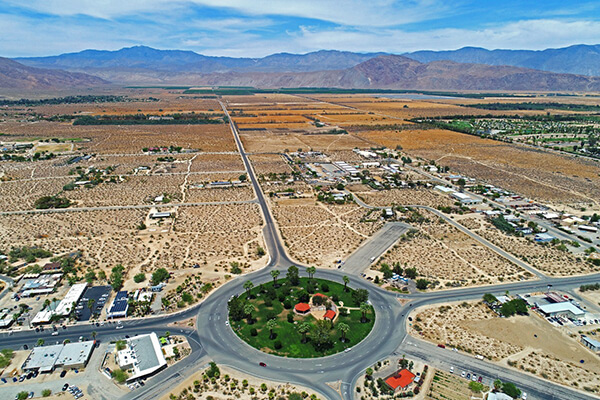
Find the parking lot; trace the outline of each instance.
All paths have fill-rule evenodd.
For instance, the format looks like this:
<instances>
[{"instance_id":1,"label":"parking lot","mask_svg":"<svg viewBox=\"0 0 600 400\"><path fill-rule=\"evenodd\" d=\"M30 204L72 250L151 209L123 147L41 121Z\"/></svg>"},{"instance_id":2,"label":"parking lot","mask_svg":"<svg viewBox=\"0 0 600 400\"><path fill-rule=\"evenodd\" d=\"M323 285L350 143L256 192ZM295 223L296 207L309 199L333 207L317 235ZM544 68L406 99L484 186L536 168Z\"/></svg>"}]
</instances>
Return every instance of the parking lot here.
<instances>
[{"instance_id":1,"label":"parking lot","mask_svg":"<svg viewBox=\"0 0 600 400\"><path fill-rule=\"evenodd\" d=\"M93 287L88 287L83 294L76 307L76 314L79 321L87 321L94 315L99 315L107 302L111 291L111 286L95 286ZM92 305L91 309L87 306Z\"/></svg>"}]
</instances>

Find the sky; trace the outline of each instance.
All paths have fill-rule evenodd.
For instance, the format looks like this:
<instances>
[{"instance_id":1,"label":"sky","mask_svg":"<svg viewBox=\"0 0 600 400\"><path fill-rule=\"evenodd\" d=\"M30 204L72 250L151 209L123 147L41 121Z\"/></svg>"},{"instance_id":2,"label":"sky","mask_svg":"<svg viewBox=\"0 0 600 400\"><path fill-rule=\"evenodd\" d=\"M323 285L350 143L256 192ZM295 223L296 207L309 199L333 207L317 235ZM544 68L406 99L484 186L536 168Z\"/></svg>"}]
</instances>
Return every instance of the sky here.
<instances>
[{"instance_id":1,"label":"sky","mask_svg":"<svg viewBox=\"0 0 600 400\"><path fill-rule=\"evenodd\" d=\"M493 49L540 49L563 47L575 44L600 44L600 1L510 0L417 0L403 1L381 0L269 0L0 0L0 56L8 57L53 55L90 49L114 50L137 45L144 45L160 49L192 50L205 55L244 57L260 57L279 52L302 53L325 49L365 52L386 52L399 54L419 50L448 50L471 46Z\"/></svg>"}]
</instances>

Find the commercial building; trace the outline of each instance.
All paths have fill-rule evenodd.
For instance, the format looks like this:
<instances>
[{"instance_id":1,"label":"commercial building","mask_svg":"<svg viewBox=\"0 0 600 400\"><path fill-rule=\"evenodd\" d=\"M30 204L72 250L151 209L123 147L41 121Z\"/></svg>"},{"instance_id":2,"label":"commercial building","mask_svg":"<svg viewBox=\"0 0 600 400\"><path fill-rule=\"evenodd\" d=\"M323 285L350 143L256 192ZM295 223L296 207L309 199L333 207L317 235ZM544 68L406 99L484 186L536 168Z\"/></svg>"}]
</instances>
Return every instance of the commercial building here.
<instances>
[{"instance_id":1,"label":"commercial building","mask_svg":"<svg viewBox=\"0 0 600 400\"><path fill-rule=\"evenodd\" d=\"M42 324L50 322L51 318L55 316L64 317L70 314L73 309L73 307L79 300L86 289L87 285L86 283L82 283L73 285L66 295L60 302L54 310L48 310L48 309L38 312L31 322L33 325Z\"/></svg>"},{"instance_id":2,"label":"commercial building","mask_svg":"<svg viewBox=\"0 0 600 400\"><path fill-rule=\"evenodd\" d=\"M19 291L22 297L29 297L52 293L57 285L60 281L62 277L62 273L56 273L54 274L34 274L36 275L29 278L24 277L22 280L24 282Z\"/></svg>"},{"instance_id":3,"label":"commercial building","mask_svg":"<svg viewBox=\"0 0 600 400\"><path fill-rule=\"evenodd\" d=\"M458 192L454 192L450 194L451 197L457 200L462 204L476 204L482 202L480 201L482 200L473 198L463 193Z\"/></svg>"},{"instance_id":4,"label":"commercial building","mask_svg":"<svg viewBox=\"0 0 600 400\"><path fill-rule=\"evenodd\" d=\"M116 295L110 308L107 314L107 318L117 318L126 317L129 305L128 302L128 296L127 291L119 291Z\"/></svg>"},{"instance_id":5,"label":"commercial building","mask_svg":"<svg viewBox=\"0 0 600 400\"><path fill-rule=\"evenodd\" d=\"M149 376L163 369L167 364L158 338L155 332L127 339L127 345L126 349L119 351L116 356L119 367L123 369L133 369L133 375L126 381L131 382Z\"/></svg>"},{"instance_id":6,"label":"commercial building","mask_svg":"<svg viewBox=\"0 0 600 400\"><path fill-rule=\"evenodd\" d=\"M582 317L585 313L585 312L570 302L561 302L559 303L555 303L547 304L539 306L539 310L547 317L552 317L563 316L572 319Z\"/></svg>"},{"instance_id":7,"label":"commercial building","mask_svg":"<svg viewBox=\"0 0 600 400\"><path fill-rule=\"evenodd\" d=\"M585 335L581 335L581 341L584 346L590 349L594 352L600 352L600 341L591 338Z\"/></svg>"},{"instance_id":8,"label":"commercial building","mask_svg":"<svg viewBox=\"0 0 600 400\"><path fill-rule=\"evenodd\" d=\"M78 342L38 347L34 348L21 368L25 371L37 371L41 373L51 372L57 368L69 369L84 368L89 360L94 348L95 341L87 341L83 342Z\"/></svg>"},{"instance_id":9,"label":"commercial building","mask_svg":"<svg viewBox=\"0 0 600 400\"><path fill-rule=\"evenodd\" d=\"M556 238L546 233L539 233L534 236L534 241L538 242L539 243L545 243L550 242Z\"/></svg>"}]
</instances>

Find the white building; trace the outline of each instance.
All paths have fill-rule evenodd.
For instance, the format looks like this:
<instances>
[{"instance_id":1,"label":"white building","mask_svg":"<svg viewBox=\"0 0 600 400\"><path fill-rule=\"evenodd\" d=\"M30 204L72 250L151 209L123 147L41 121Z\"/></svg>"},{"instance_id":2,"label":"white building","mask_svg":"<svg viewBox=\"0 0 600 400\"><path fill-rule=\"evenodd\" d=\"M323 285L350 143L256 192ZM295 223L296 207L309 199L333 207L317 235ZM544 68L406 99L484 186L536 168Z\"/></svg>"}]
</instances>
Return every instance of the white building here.
<instances>
[{"instance_id":1,"label":"white building","mask_svg":"<svg viewBox=\"0 0 600 400\"><path fill-rule=\"evenodd\" d=\"M450 196L457 200L462 204L476 204L481 202L481 200L473 198L463 193L458 192L454 192L450 194Z\"/></svg>"},{"instance_id":2,"label":"white building","mask_svg":"<svg viewBox=\"0 0 600 400\"><path fill-rule=\"evenodd\" d=\"M33 324L39 324L48 323L53 316L57 316L64 317L70 314L73 308L77 303L87 288L87 283L82 283L78 284L74 284L58 305L55 310L46 310L38 312L31 322Z\"/></svg>"},{"instance_id":3,"label":"white building","mask_svg":"<svg viewBox=\"0 0 600 400\"><path fill-rule=\"evenodd\" d=\"M94 347L95 341L87 341L83 342L77 342L39 347L35 347L31 352L24 364L22 369L25 371L51 372L56 368L62 367L64 369L84 368L89 360Z\"/></svg>"},{"instance_id":4,"label":"white building","mask_svg":"<svg viewBox=\"0 0 600 400\"><path fill-rule=\"evenodd\" d=\"M584 316L585 312L570 302L562 302L558 303L555 303L539 306L539 310L546 316L548 317L563 316L569 318L578 318Z\"/></svg>"},{"instance_id":5,"label":"white building","mask_svg":"<svg viewBox=\"0 0 600 400\"><path fill-rule=\"evenodd\" d=\"M155 332L127 339L127 345L126 349L119 351L116 356L118 365L123 369L133 369L133 375L127 380L130 382L156 373L167 365L159 340Z\"/></svg>"}]
</instances>

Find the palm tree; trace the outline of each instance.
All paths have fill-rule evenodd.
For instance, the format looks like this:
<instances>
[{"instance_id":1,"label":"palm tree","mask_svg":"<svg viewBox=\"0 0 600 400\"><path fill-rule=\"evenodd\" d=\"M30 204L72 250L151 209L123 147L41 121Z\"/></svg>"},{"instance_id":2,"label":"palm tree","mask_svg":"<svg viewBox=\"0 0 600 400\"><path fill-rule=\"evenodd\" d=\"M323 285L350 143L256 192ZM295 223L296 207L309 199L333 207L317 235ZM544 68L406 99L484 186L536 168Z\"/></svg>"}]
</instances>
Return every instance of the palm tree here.
<instances>
[{"instance_id":1,"label":"palm tree","mask_svg":"<svg viewBox=\"0 0 600 400\"><path fill-rule=\"evenodd\" d=\"M305 322L302 323L297 326L297 329L300 334L302 334L302 343L306 343L306 334L310 331L311 327L309 323Z\"/></svg>"},{"instance_id":2,"label":"palm tree","mask_svg":"<svg viewBox=\"0 0 600 400\"><path fill-rule=\"evenodd\" d=\"M266 328L269 329L270 333L270 339L273 339L273 328L274 330L277 326L277 321L274 319L269 319L266 324Z\"/></svg>"},{"instance_id":3,"label":"palm tree","mask_svg":"<svg viewBox=\"0 0 600 400\"><path fill-rule=\"evenodd\" d=\"M245 282L243 286L246 291L246 292L248 299L250 295L250 291L254 286L254 284L249 280Z\"/></svg>"},{"instance_id":4,"label":"palm tree","mask_svg":"<svg viewBox=\"0 0 600 400\"><path fill-rule=\"evenodd\" d=\"M276 285L276 281L278 276L280 275L280 271L278 270L273 270L272 272L271 270L271 275L273 278L274 286Z\"/></svg>"},{"instance_id":5,"label":"palm tree","mask_svg":"<svg viewBox=\"0 0 600 400\"><path fill-rule=\"evenodd\" d=\"M252 313L255 309L253 305L249 303L246 303L243 309L244 313L247 317L248 324L251 324L252 322Z\"/></svg>"},{"instance_id":6,"label":"palm tree","mask_svg":"<svg viewBox=\"0 0 600 400\"><path fill-rule=\"evenodd\" d=\"M97 332L96 331L92 331L91 336L92 334L93 339L95 340L96 335L97 337Z\"/></svg>"},{"instance_id":7,"label":"palm tree","mask_svg":"<svg viewBox=\"0 0 600 400\"><path fill-rule=\"evenodd\" d=\"M312 280L313 277L316 272L316 267L309 267L307 268L307 272L308 274L310 279Z\"/></svg>"},{"instance_id":8,"label":"palm tree","mask_svg":"<svg viewBox=\"0 0 600 400\"><path fill-rule=\"evenodd\" d=\"M93 299L89 299L87 303L87 306L91 313L94 304L95 302L95 300Z\"/></svg>"},{"instance_id":9,"label":"palm tree","mask_svg":"<svg viewBox=\"0 0 600 400\"><path fill-rule=\"evenodd\" d=\"M344 290L345 292L349 291L347 289L347 284L348 284L350 280L349 281L349 277L344 275L342 279L343 279L344 285Z\"/></svg>"},{"instance_id":10,"label":"palm tree","mask_svg":"<svg viewBox=\"0 0 600 400\"><path fill-rule=\"evenodd\" d=\"M342 342L345 342L346 340L346 334L349 330L350 328L348 324L341 322L337 325L338 330L341 332L342 336Z\"/></svg>"},{"instance_id":11,"label":"palm tree","mask_svg":"<svg viewBox=\"0 0 600 400\"><path fill-rule=\"evenodd\" d=\"M360 308L361 314L362 312L361 322L366 322L366 315L370 310L370 308L368 304L366 303L361 303Z\"/></svg>"},{"instance_id":12,"label":"palm tree","mask_svg":"<svg viewBox=\"0 0 600 400\"><path fill-rule=\"evenodd\" d=\"M494 388L497 392L502 386L502 381L499 379L495 379L493 383Z\"/></svg>"}]
</instances>

